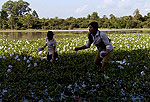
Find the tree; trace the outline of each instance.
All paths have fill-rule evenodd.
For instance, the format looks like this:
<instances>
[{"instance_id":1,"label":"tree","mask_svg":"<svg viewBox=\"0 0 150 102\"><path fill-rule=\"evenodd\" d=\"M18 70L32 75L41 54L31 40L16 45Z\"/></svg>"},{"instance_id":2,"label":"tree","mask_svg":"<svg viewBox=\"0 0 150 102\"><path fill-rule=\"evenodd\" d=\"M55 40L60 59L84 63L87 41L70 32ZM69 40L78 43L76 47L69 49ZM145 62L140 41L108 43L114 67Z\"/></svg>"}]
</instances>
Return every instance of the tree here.
<instances>
[{"instance_id":1,"label":"tree","mask_svg":"<svg viewBox=\"0 0 150 102\"><path fill-rule=\"evenodd\" d=\"M93 12L91 16L91 19L94 20L99 19L98 13L97 12Z\"/></svg>"},{"instance_id":2,"label":"tree","mask_svg":"<svg viewBox=\"0 0 150 102\"><path fill-rule=\"evenodd\" d=\"M24 16L24 20L23 25L25 25L28 29L31 28L32 28L33 24L33 16L30 14L26 14L28 15Z\"/></svg>"},{"instance_id":3,"label":"tree","mask_svg":"<svg viewBox=\"0 0 150 102\"><path fill-rule=\"evenodd\" d=\"M141 20L142 22L143 18L142 15L141 15L139 10L137 9L136 9L133 14L134 16L134 20Z\"/></svg>"},{"instance_id":4,"label":"tree","mask_svg":"<svg viewBox=\"0 0 150 102\"><path fill-rule=\"evenodd\" d=\"M37 18L39 17L36 11L34 10L33 9L32 16L33 16Z\"/></svg>"},{"instance_id":5,"label":"tree","mask_svg":"<svg viewBox=\"0 0 150 102\"><path fill-rule=\"evenodd\" d=\"M17 1L19 2L15 1L14 2L10 0L8 1L2 5L2 10L6 11L10 17L12 15L20 16L24 16L31 11L31 7L30 9L29 7L30 4L29 3L22 0Z\"/></svg>"},{"instance_id":6,"label":"tree","mask_svg":"<svg viewBox=\"0 0 150 102\"><path fill-rule=\"evenodd\" d=\"M8 15L6 11L2 10L1 12L0 10L0 28L6 28L7 26Z\"/></svg>"},{"instance_id":7,"label":"tree","mask_svg":"<svg viewBox=\"0 0 150 102\"><path fill-rule=\"evenodd\" d=\"M18 19L15 15L11 15L8 20L8 24L11 29L17 28L17 23Z\"/></svg>"},{"instance_id":8,"label":"tree","mask_svg":"<svg viewBox=\"0 0 150 102\"><path fill-rule=\"evenodd\" d=\"M90 14L88 14L87 19L90 19L91 18Z\"/></svg>"}]
</instances>

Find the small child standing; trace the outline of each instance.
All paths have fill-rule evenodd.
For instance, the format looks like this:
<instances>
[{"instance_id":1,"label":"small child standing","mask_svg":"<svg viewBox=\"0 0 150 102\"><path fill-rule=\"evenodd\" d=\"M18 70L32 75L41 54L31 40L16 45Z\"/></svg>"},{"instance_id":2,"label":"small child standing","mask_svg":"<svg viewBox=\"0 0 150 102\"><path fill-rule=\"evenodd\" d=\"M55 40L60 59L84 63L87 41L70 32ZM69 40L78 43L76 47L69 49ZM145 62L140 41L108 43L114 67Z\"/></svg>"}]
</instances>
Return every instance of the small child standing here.
<instances>
[{"instance_id":1,"label":"small child standing","mask_svg":"<svg viewBox=\"0 0 150 102\"><path fill-rule=\"evenodd\" d=\"M52 31L48 31L47 34L46 40L46 44L44 45L43 49L47 46L48 46L47 53L47 60L50 61L58 60L58 56L57 49L56 50L57 43L55 39L53 38L54 34Z\"/></svg>"}]
</instances>

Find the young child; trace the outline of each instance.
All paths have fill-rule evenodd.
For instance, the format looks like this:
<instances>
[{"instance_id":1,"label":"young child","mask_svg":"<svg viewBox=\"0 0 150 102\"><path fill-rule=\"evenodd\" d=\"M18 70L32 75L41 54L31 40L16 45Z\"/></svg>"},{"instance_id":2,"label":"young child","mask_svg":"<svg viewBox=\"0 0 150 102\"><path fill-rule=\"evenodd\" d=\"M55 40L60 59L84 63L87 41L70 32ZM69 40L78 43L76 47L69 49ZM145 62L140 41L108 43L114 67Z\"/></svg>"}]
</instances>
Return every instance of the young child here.
<instances>
[{"instance_id":1,"label":"young child","mask_svg":"<svg viewBox=\"0 0 150 102\"><path fill-rule=\"evenodd\" d=\"M57 49L56 50L57 43L55 39L53 38L54 34L52 31L48 31L47 34L46 43L43 48L43 49L47 46L48 46L47 53L47 60L50 61L58 60L58 56Z\"/></svg>"}]
</instances>

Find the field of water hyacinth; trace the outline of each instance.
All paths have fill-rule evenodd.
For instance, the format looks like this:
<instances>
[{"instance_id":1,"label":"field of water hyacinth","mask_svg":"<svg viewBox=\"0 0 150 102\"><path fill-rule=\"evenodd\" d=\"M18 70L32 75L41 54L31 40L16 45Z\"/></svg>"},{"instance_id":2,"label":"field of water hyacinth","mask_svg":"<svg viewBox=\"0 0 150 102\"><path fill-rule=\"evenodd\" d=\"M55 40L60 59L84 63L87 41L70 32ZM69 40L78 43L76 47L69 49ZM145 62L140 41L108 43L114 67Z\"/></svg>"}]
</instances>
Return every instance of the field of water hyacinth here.
<instances>
[{"instance_id":1,"label":"field of water hyacinth","mask_svg":"<svg viewBox=\"0 0 150 102\"><path fill-rule=\"evenodd\" d=\"M37 48L45 45L45 40L44 38L36 40L0 40L0 101L19 101L28 102L33 101L37 102L58 101L63 101L70 102L79 100L85 102L110 101L108 102L117 101L146 101L150 100L150 38L150 34L114 34L116 33L108 35L114 47L114 53L112 62L109 66L107 70L103 70L99 67L94 64L94 58L97 53L97 48L93 45L88 49L76 52L72 49L77 46L81 46L87 43L87 35L80 35L79 37L71 38L56 39L57 43L57 49L59 56L59 61L49 62L45 59L46 55L46 49L39 52Z\"/></svg>"}]
</instances>

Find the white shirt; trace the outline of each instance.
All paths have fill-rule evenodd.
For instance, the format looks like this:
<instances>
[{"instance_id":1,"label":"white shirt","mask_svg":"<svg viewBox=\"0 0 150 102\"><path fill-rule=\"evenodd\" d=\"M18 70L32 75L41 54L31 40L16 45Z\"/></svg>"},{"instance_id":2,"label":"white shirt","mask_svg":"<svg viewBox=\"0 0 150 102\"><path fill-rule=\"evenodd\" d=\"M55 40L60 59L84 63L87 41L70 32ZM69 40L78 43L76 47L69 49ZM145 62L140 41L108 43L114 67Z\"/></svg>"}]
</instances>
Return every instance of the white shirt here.
<instances>
[{"instance_id":1,"label":"white shirt","mask_svg":"<svg viewBox=\"0 0 150 102\"><path fill-rule=\"evenodd\" d=\"M48 38L46 38L46 42L48 47L47 51L47 55L48 53L49 55L53 53L52 50L54 46L55 48L55 52L57 52L56 45L57 47L57 43L55 39L53 38L52 40L48 40Z\"/></svg>"},{"instance_id":2,"label":"white shirt","mask_svg":"<svg viewBox=\"0 0 150 102\"><path fill-rule=\"evenodd\" d=\"M93 38L93 42L91 42L88 40L88 43L84 46L89 47L90 47L92 43L94 42L94 44L97 48L100 52L101 51L104 50L109 49L109 51L113 50L113 47L106 34L105 33L98 30L95 36L94 36L91 34ZM102 40L106 46L106 49L104 49L102 48L100 43L101 43Z\"/></svg>"}]
</instances>

